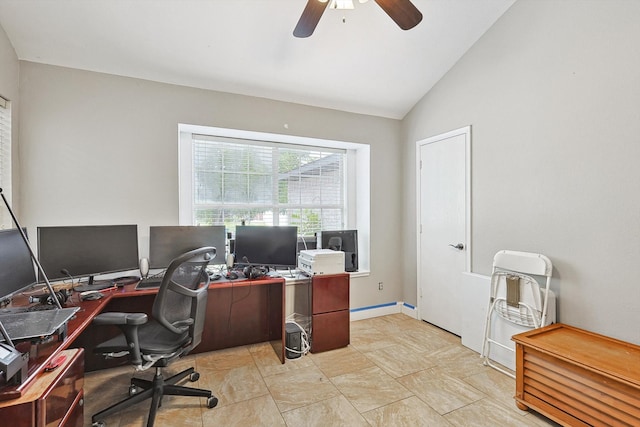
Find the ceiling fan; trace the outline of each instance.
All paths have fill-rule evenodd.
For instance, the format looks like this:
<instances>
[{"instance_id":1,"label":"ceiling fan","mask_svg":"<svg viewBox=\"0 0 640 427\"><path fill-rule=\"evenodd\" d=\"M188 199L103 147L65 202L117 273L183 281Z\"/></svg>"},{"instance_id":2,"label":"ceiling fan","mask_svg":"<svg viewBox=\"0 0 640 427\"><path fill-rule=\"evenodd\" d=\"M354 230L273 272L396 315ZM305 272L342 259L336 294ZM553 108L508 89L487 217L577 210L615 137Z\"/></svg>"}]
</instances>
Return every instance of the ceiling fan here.
<instances>
[{"instance_id":1,"label":"ceiling fan","mask_svg":"<svg viewBox=\"0 0 640 427\"><path fill-rule=\"evenodd\" d=\"M327 6L338 9L353 9L353 0L308 0L300 18L295 28L293 33L295 37L302 38L308 37L312 34ZM422 13L408 0L374 0L401 29L406 30L413 28L422 20ZM358 0L363 4L368 0Z\"/></svg>"}]
</instances>

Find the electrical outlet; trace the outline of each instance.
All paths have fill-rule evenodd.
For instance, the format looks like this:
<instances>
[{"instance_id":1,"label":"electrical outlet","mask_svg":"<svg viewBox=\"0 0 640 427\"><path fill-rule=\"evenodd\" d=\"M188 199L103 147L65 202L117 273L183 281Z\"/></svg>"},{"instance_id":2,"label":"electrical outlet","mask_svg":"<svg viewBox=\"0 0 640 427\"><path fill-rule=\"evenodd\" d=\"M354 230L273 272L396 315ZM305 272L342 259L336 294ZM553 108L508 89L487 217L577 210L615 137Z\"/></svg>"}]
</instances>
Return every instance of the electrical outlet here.
<instances>
[{"instance_id":1,"label":"electrical outlet","mask_svg":"<svg viewBox=\"0 0 640 427\"><path fill-rule=\"evenodd\" d=\"M379 282L378 284L379 290L383 290L383 282Z\"/></svg>"}]
</instances>

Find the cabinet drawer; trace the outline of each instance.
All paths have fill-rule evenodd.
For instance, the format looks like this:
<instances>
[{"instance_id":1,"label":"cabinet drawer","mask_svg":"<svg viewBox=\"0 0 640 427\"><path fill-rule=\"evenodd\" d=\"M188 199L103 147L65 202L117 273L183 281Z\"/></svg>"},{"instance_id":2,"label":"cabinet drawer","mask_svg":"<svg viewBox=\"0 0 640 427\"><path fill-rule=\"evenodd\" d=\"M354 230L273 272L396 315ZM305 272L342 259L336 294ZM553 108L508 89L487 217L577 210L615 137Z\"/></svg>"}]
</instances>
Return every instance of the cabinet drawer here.
<instances>
[{"instance_id":1,"label":"cabinet drawer","mask_svg":"<svg viewBox=\"0 0 640 427\"><path fill-rule=\"evenodd\" d=\"M348 346L350 342L350 333L349 310L344 310L327 313L312 315L312 335L311 352L316 353L331 350Z\"/></svg>"},{"instance_id":2,"label":"cabinet drawer","mask_svg":"<svg viewBox=\"0 0 640 427\"><path fill-rule=\"evenodd\" d=\"M84 349L69 349L61 352L67 358L58 368L50 372L42 372L31 382L22 395L17 399L0 402L0 420L6 420L14 427L52 427L56 426L79 427L83 424ZM6 425L1 421L0 425Z\"/></svg>"},{"instance_id":3,"label":"cabinet drawer","mask_svg":"<svg viewBox=\"0 0 640 427\"><path fill-rule=\"evenodd\" d=\"M349 309L349 275L345 274L337 275L314 276L312 280L312 313L315 314Z\"/></svg>"},{"instance_id":4,"label":"cabinet drawer","mask_svg":"<svg viewBox=\"0 0 640 427\"><path fill-rule=\"evenodd\" d=\"M70 412L77 411L77 407L81 402L84 378L84 351L80 349L68 356L72 360L60 367L61 371L59 372L54 371L57 375L38 400L37 405L38 419L42 421L39 425L50 427L57 426L61 424L63 420L67 419ZM65 425L76 425L71 423Z\"/></svg>"},{"instance_id":5,"label":"cabinet drawer","mask_svg":"<svg viewBox=\"0 0 640 427\"><path fill-rule=\"evenodd\" d=\"M82 390L76 398L76 399L67 413L65 418L61 421L60 427L83 427L84 421L84 396Z\"/></svg>"}]
</instances>

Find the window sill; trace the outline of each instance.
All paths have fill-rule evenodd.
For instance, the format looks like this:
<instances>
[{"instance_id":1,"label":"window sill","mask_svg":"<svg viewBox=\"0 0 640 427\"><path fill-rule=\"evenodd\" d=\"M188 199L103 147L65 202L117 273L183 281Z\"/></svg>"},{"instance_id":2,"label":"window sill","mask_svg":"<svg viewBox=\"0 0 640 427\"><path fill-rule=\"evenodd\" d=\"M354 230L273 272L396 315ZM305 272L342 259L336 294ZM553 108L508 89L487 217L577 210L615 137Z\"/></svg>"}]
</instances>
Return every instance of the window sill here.
<instances>
[{"instance_id":1,"label":"window sill","mask_svg":"<svg viewBox=\"0 0 640 427\"><path fill-rule=\"evenodd\" d=\"M355 278L366 277L370 276L370 271L368 270L360 270L356 272L350 272L350 278Z\"/></svg>"}]
</instances>

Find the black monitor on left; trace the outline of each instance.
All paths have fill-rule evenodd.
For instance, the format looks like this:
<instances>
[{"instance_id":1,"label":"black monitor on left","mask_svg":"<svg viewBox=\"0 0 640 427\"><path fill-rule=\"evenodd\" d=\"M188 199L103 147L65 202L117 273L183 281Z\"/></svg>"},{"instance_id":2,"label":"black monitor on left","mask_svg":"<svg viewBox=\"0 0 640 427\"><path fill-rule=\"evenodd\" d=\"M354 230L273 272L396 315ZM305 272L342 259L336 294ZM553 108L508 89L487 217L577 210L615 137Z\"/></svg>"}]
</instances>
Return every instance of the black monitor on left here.
<instances>
[{"instance_id":1,"label":"black monitor on left","mask_svg":"<svg viewBox=\"0 0 640 427\"><path fill-rule=\"evenodd\" d=\"M0 302L7 300L15 293L27 287L36 283L36 278L34 264L29 251L18 229L0 230Z\"/></svg>"},{"instance_id":2,"label":"black monitor on left","mask_svg":"<svg viewBox=\"0 0 640 427\"><path fill-rule=\"evenodd\" d=\"M93 284L93 277L97 275L137 269L139 261L138 254L138 248L137 225L97 225L93 226L64 226L38 227L38 259L44 270L48 279L52 280L68 278L71 276L75 278L88 277L89 285Z\"/></svg>"}]
</instances>

